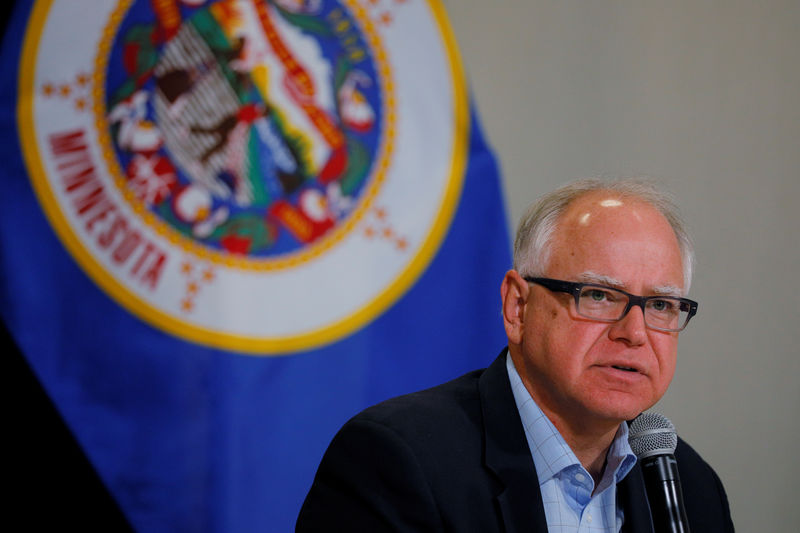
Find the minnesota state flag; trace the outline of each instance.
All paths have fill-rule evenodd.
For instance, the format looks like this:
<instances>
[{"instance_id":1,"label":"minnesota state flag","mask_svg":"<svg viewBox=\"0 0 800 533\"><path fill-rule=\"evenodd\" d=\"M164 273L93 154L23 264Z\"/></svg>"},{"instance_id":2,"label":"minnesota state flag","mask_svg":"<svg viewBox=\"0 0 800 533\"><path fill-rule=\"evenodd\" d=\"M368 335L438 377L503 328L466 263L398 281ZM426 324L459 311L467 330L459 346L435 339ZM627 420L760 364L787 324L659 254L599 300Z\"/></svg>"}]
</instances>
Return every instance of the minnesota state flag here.
<instances>
[{"instance_id":1,"label":"minnesota state flag","mask_svg":"<svg viewBox=\"0 0 800 533\"><path fill-rule=\"evenodd\" d=\"M341 424L361 409L391 396L424 388L488 364L505 342L499 315L499 285L510 258L496 164L482 137L470 103L457 48L438 0L39 0L16 3L3 36L0 90L0 313L3 325L129 524L138 531L290 531L325 447Z\"/></svg>"}]
</instances>

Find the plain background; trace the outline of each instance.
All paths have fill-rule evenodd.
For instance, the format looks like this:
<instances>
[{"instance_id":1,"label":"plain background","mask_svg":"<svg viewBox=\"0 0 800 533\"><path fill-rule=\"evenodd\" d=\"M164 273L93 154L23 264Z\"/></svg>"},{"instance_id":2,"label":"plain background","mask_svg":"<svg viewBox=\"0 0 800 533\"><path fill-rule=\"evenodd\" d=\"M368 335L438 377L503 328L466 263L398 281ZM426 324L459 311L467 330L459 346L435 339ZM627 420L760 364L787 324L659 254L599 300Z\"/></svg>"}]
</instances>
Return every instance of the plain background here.
<instances>
[{"instance_id":1,"label":"plain background","mask_svg":"<svg viewBox=\"0 0 800 533\"><path fill-rule=\"evenodd\" d=\"M673 420L679 431L718 471L726 487L738 532L796 532L800 522L798 445L800 434L800 361L797 339L800 328L800 226L797 206L800 188L800 1L584 1L446 0L446 4L485 133L500 162L512 229L530 201L570 179L600 175L649 176L674 193L695 238L699 262L690 296L700 302L699 313L680 339L678 369L670 391L656 408Z\"/></svg>"}]
</instances>

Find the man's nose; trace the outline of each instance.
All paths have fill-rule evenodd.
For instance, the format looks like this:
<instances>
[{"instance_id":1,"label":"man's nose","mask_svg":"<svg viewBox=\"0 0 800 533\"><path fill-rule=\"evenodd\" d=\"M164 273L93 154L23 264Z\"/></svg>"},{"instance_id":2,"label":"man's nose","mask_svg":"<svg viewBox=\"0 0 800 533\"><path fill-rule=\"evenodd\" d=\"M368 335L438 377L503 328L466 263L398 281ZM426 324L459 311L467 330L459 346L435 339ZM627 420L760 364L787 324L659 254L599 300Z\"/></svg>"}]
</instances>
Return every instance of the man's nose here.
<instances>
[{"instance_id":1,"label":"man's nose","mask_svg":"<svg viewBox=\"0 0 800 533\"><path fill-rule=\"evenodd\" d=\"M632 305L626 314L618 321L612 324L609 330L609 335L612 340L618 340L632 346L636 346L644 344L647 340L646 327L644 317L644 309L639 305Z\"/></svg>"}]
</instances>

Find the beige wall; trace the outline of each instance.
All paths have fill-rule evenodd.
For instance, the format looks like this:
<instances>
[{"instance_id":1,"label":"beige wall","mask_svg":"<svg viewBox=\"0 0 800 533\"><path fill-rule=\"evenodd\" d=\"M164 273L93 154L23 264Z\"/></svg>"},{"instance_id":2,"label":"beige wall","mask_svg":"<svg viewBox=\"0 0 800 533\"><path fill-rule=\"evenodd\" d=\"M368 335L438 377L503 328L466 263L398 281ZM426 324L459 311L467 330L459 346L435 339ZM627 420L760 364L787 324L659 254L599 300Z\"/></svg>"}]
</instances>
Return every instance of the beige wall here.
<instances>
[{"instance_id":1,"label":"beige wall","mask_svg":"<svg viewBox=\"0 0 800 533\"><path fill-rule=\"evenodd\" d=\"M670 391L657 408L674 421L680 433L714 466L726 484L738 532L782 532L796 530L800 518L796 482L800 477L797 444L800 440L800 355L796 338L800 329L800 227L796 206L800 196L800 1L670 1L446 0L486 135L501 161L506 201L514 224L530 200L568 179L596 175L647 175L658 179L676 195L695 234L699 263L691 295L700 302L699 314L680 340L678 371Z\"/></svg>"}]
</instances>

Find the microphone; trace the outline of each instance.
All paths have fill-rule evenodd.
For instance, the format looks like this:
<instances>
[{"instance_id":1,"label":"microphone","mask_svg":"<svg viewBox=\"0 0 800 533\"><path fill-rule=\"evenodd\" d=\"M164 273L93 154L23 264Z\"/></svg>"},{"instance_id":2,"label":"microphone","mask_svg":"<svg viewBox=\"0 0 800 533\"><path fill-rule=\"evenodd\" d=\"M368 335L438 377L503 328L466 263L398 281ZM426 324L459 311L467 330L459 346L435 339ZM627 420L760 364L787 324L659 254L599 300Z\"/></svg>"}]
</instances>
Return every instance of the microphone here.
<instances>
[{"instance_id":1,"label":"microphone","mask_svg":"<svg viewBox=\"0 0 800 533\"><path fill-rule=\"evenodd\" d=\"M677 443L677 435L674 426L670 420L658 413L649 412L641 414L631 422L629 429L629 444L641 463L649 503L656 533L689 533L688 520L685 511L677 465L674 453Z\"/></svg>"}]
</instances>

